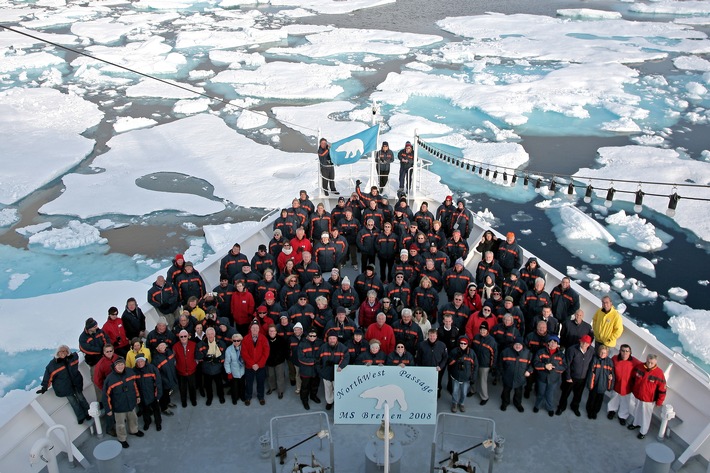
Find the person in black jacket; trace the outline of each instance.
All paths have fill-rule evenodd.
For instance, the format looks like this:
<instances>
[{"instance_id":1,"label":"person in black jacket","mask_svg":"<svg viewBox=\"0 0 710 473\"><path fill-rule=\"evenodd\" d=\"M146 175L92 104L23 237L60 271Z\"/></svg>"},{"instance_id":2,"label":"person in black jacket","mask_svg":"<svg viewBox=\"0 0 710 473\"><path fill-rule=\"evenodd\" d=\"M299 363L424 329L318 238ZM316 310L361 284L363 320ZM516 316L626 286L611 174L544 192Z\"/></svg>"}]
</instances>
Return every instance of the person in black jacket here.
<instances>
[{"instance_id":1,"label":"person in black jacket","mask_svg":"<svg viewBox=\"0 0 710 473\"><path fill-rule=\"evenodd\" d=\"M504 349L501 355L501 366L503 386L500 410L505 411L510 403L510 394L513 390L513 403L519 412L524 412L524 407L522 406L523 388L527 382L527 378L531 376L533 369L531 363L532 356L530 351L523 344L523 339L518 336L510 347Z\"/></svg>"},{"instance_id":2,"label":"person in black jacket","mask_svg":"<svg viewBox=\"0 0 710 473\"><path fill-rule=\"evenodd\" d=\"M438 337L437 330L431 328L427 335L427 340L422 341L418 347L415 360L417 366L427 366L436 368L438 375L438 384L437 397L440 399L443 374L447 364L447 349L445 344L437 339Z\"/></svg>"},{"instance_id":3,"label":"person in black jacket","mask_svg":"<svg viewBox=\"0 0 710 473\"><path fill-rule=\"evenodd\" d=\"M127 300L125 308L121 318L123 323L127 338L131 340L136 337L144 339L147 333L146 331L145 316L142 311L138 306L135 298L132 297Z\"/></svg>"},{"instance_id":4,"label":"person in black jacket","mask_svg":"<svg viewBox=\"0 0 710 473\"><path fill-rule=\"evenodd\" d=\"M168 320L171 326L174 321L179 304L178 299L177 289L172 283L168 281L162 275L157 277L151 288L148 290L147 297L148 302L158 311L160 315L164 315Z\"/></svg>"},{"instance_id":5,"label":"person in black jacket","mask_svg":"<svg viewBox=\"0 0 710 473\"><path fill-rule=\"evenodd\" d=\"M163 395L163 386L160 374L156 367L148 363L145 355L140 354L135 358L136 365L134 370L137 377L136 383L138 384L142 408L142 415L144 423L143 429L148 430L151 423L151 413L155 420L156 430L161 432L162 426L162 419L160 405L160 400Z\"/></svg>"},{"instance_id":6,"label":"person in black jacket","mask_svg":"<svg viewBox=\"0 0 710 473\"><path fill-rule=\"evenodd\" d=\"M206 395L206 405L211 406L213 399L213 382L215 386L220 404L225 404L224 387L222 381L222 374L226 348L224 343L220 340L216 338L216 332L214 328L210 327L205 330L206 337L198 344L197 348L196 359L200 364Z\"/></svg>"},{"instance_id":7,"label":"person in black jacket","mask_svg":"<svg viewBox=\"0 0 710 473\"><path fill-rule=\"evenodd\" d=\"M455 413L458 410L465 413L464 401L469 390L469 386L474 383L478 365L476 356L469 346L469 339L464 335L459 338L459 346L455 348L449 353L448 362L448 367L453 385L451 411Z\"/></svg>"},{"instance_id":8,"label":"person in black jacket","mask_svg":"<svg viewBox=\"0 0 710 473\"><path fill-rule=\"evenodd\" d=\"M123 448L128 448L126 422L128 423L128 432L138 437L144 436L143 432L138 429L137 417L134 409L141 401L135 374L132 370L126 367L124 358L118 357L113 364L113 370L107 377L104 383L104 406L106 406L106 415L114 416L115 420L117 437Z\"/></svg>"},{"instance_id":9,"label":"person in black jacket","mask_svg":"<svg viewBox=\"0 0 710 473\"><path fill-rule=\"evenodd\" d=\"M278 393L278 399L282 399L286 386L286 372L287 368L286 361L290 350L289 341L283 336L278 335L277 327L272 323L267 330L267 339L269 346L269 353L266 364L269 388L266 393L268 395L275 391Z\"/></svg>"},{"instance_id":10,"label":"person in black jacket","mask_svg":"<svg viewBox=\"0 0 710 473\"><path fill-rule=\"evenodd\" d=\"M389 177L391 163L394 161L394 157L393 153L389 148L388 141L383 141L380 150L376 154L376 167L379 178L379 193L383 192L383 188L387 185Z\"/></svg>"},{"instance_id":11,"label":"person in black jacket","mask_svg":"<svg viewBox=\"0 0 710 473\"><path fill-rule=\"evenodd\" d=\"M43 394L53 385L56 397L65 397L74 411L77 418L78 424L82 424L85 420L91 419L88 413L89 405L83 394L83 378L78 368L79 364L78 353L71 353L68 345L61 345L58 348L52 361L47 365L41 385L41 388L35 393L39 394Z\"/></svg>"},{"instance_id":12,"label":"person in black jacket","mask_svg":"<svg viewBox=\"0 0 710 473\"><path fill-rule=\"evenodd\" d=\"M171 401L170 397L174 389L178 384L175 357L172 351L165 342L160 342L156 348L156 352L152 356L151 363L159 370L162 384L162 395L159 400L162 415L172 416L173 412L169 409L176 406Z\"/></svg>"},{"instance_id":13,"label":"person in black jacket","mask_svg":"<svg viewBox=\"0 0 710 473\"><path fill-rule=\"evenodd\" d=\"M326 410L331 410L334 403L334 381L336 368L339 372L348 365L350 357L348 350L344 344L340 342L336 333L332 332L327 337L327 343L321 345L318 353L319 359L319 371L320 375L323 380L326 405Z\"/></svg>"},{"instance_id":14,"label":"person in black jacket","mask_svg":"<svg viewBox=\"0 0 710 473\"><path fill-rule=\"evenodd\" d=\"M328 189L336 195L339 195L334 182L335 179L334 166L330 156L330 146L325 138L321 138L319 143L318 154L320 168L320 172L322 180L322 189L327 197L329 194Z\"/></svg>"}]
</instances>

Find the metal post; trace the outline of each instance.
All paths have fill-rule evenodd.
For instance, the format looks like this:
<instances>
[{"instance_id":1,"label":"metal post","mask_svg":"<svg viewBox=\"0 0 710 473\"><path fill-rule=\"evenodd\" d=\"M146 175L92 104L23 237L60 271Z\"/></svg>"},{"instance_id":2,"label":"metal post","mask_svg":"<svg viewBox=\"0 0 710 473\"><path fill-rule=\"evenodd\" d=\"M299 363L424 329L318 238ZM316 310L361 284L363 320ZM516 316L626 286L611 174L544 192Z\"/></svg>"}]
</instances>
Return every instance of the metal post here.
<instances>
[{"instance_id":1,"label":"metal post","mask_svg":"<svg viewBox=\"0 0 710 473\"><path fill-rule=\"evenodd\" d=\"M417 193L417 182L419 178L419 173L418 146L418 132L417 130L414 131L413 148L413 163L411 181L410 179L411 197L412 201L416 197Z\"/></svg>"},{"instance_id":2,"label":"metal post","mask_svg":"<svg viewBox=\"0 0 710 473\"><path fill-rule=\"evenodd\" d=\"M379 189L379 181L376 170L376 159L377 149L371 153L370 178L369 188L370 186L377 185ZM376 125L377 121L377 117L378 109L377 103L373 101L372 106L372 115L371 124L372 126ZM379 132L378 134L377 142L379 142Z\"/></svg>"},{"instance_id":3,"label":"metal post","mask_svg":"<svg viewBox=\"0 0 710 473\"><path fill-rule=\"evenodd\" d=\"M661 417L661 422L659 430L657 437L657 440L661 441L664 439L668 425L668 421L675 418L675 413L673 408L671 404L666 404L662 406Z\"/></svg>"},{"instance_id":4,"label":"metal post","mask_svg":"<svg viewBox=\"0 0 710 473\"><path fill-rule=\"evenodd\" d=\"M385 417L384 424L384 473L389 473L390 460L389 455L390 440L389 435L390 430L389 415L389 403L385 401L384 406L384 413Z\"/></svg>"}]
</instances>

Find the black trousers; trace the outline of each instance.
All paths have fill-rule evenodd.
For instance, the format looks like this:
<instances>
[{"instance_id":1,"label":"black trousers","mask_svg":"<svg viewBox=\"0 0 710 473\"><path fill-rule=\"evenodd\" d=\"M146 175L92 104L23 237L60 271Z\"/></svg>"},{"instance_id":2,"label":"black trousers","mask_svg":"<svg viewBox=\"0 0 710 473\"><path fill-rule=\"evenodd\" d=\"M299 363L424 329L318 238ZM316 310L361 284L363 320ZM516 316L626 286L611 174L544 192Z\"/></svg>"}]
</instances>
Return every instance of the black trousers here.
<instances>
[{"instance_id":1,"label":"black trousers","mask_svg":"<svg viewBox=\"0 0 710 473\"><path fill-rule=\"evenodd\" d=\"M335 177L334 166L330 165L320 165L320 169L322 180L322 189L326 190L330 189L332 191L336 191L334 180Z\"/></svg>"},{"instance_id":2,"label":"black trousers","mask_svg":"<svg viewBox=\"0 0 710 473\"><path fill-rule=\"evenodd\" d=\"M164 411L168 409L171 401L170 395L171 397L171 390L165 389L164 388L163 394L159 401L159 403L161 411Z\"/></svg>"},{"instance_id":3,"label":"black trousers","mask_svg":"<svg viewBox=\"0 0 710 473\"><path fill-rule=\"evenodd\" d=\"M385 187L387 185L389 177L390 167L388 166L377 166L377 171L379 178L379 186L381 189Z\"/></svg>"},{"instance_id":4,"label":"black trousers","mask_svg":"<svg viewBox=\"0 0 710 473\"><path fill-rule=\"evenodd\" d=\"M230 392L233 405L236 404L238 400L244 401L245 384L243 376L240 378L233 378L229 381L230 387Z\"/></svg>"},{"instance_id":5,"label":"black trousers","mask_svg":"<svg viewBox=\"0 0 710 473\"><path fill-rule=\"evenodd\" d=\"M301 376L302 381L300 393L300 397L303 402L307 402L309 398L317 397L317 393L319 388L320 382L320 377L316 375L317 376L311 377L305 377Z\"/></svg>"},{"instance_id":6,"label":"black trousers","mask_svg":"<svg viewBox=\"0 0 710 473\"><path fill-rule=\"evenodd\" d=\"M196 387L195 374L191 374L186 376L178 375L179 389L181 401L184 408L187 404L187 396L189 391L190 402L194 405L196 405Z\"/></svg>"},{"instance_id":7,"label":"black trousers","mask_svg":"<svg viewBox=\"0 0 710 473\"><path fill-rule=\"evenodd\" d=\"M379 261L380 271L380 278L383 282L385 281L389 282L392 281L392 272L394 264L394 258L386 258L378 257Z\"/></svg>"},{"instance_id":8,"label":"black trousers","mask_svg":"<svg viewBox=\"0 0 710 473\"><path fill-rule=\"evenodd\" d=\"M566 410L568 398L570 393L573 393L572 401L569 406L573 409L579 409L585 386L585 379L573 379L572 382L562 381L561 395L558 407L559 410Z\"/></svg>"},{"instance_id":9,"label":"black trousers","mask_svg":"<svg viewBox=\"0 0 710 473\"><path fill-rule=\"evenodd\" d=\"M502 402L502 406L508 406L510 403L510 398L511 390L513 393L513 402L514 406L518 407L522 406L523 386L514 388L512 386L504 385L503 388L501 398Z\"/></svg>"},{"instance_id":10,"label":"black trousers","mask_svg":"<svg viewBox=\"0 0 710 473\"><path fill-rule=\"evenodd\" d=\"M361 262L362 264L360 269L364 274L365 270L365 269L368 264L372 264L374 265L376 261L376 256L374 255L367 255L363 253L361 255Z\"/></svg>"},{"instance_id":11,"label":"black trousers","mask_svg":"<svg viewBox=\"0 0 710 473\"><path fill-rule=\"evenodd\" d=\"M600 412L604 399L604 393L600 393L595 390L590 390L588 393L588 397L586 405L586 411L589 416L596 416Z\"/></svg>"},{"instance_id":12,"label":"black trousers","mask_svg":"<svg viewBox=\"0 0 710 473\"><path fill-rule=\"evenodd\" d=\"M162 420L161 409L159 400L154 400L151 404L143 405L142 408L142 417L145 425L150 424L151 420L151 414L154 419L156 426L162 426Z\"/></svg>"},{"instance_id":13,"label":"black trousers","mask_svg":"<svg viewBox=\"0 0 710 473\"><path fill-rule=\"evenodd\" d=\"M216 384L216 390L218 398L222 403L225 399L224 388L222 381L221 373L213 375L203 374L203 381L206 394L207 401L210 402L214 399L213 398L214 391L213 388Z\"/></svg>"}]
</instances>

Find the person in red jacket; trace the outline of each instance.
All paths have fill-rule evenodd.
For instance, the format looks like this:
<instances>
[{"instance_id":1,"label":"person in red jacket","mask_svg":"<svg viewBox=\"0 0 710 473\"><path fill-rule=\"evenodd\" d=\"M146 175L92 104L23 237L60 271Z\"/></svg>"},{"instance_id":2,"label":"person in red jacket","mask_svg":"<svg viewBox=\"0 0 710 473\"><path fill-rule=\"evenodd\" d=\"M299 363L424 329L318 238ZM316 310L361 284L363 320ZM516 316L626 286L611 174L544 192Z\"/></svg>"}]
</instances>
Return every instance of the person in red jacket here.
<instances>
[{"instance_id":1,"label":"person in red jacket","mask_svg":"<svg viewBox=\"0 0 710 473\"><path fill-rule=\"evenodd\" d=\"M255 321L250 327L249 333L245 336L242 345L242 356L245 366L245 405L249 407L252 396L254 382L256 379L257 389L257 397L261 405L265 404L265 395L264 388L267 370L266 365L270 350L269 344L265 336L261 333L259 324Z\"/></svg>"},{"instance_id":2,"label":"person in red jacket","mask_svg":"<svg viewBox=\"0 0 710 473\"><path fill-rule=\"evenodd\" d=\"M254 317L255 303L253 296L246 288L244 281L240 280L235 283L235 291L232 295L231 304L231 313L236 326L237 331L243 336L246 336L249 330L249 325L252 321Z\"/></svg>"},{"instance_id":3,"label":"person in red jacket","mask_svg":"<svg viewBox=\"0 0 710 473\"><path fill-rule=\"evenodd\" d=\"M645 438L650 426L654 405L659 407L663 404L666 394L666 380L663 372L657 365L657 355L653 354L649 354L645 364L634 366L632 373L630 383L633 395L637 402L632 414L634 420L627 428L630 430L641 429L637 437L641 439Z\"/></svg>"},{"instance_id":4,"label":"person in red jacket","mask_svg":"<svg viewBox=\"0 0 710 473\"><path fill-rule=\"evenodd\" d=\"M181 330L178 335L179 341L173 347L176 365L180 395L183 409L187 407L187 398L188 392L192 406L197 406L196 397L196 380L197 362L195 357L197 349L197 345L194 341L189 339L189 333L185 330Z\"/></svg>"},{"instance_id":5,"label":"person in red jacket","mask_svg":"<svg viewBox=\"0 0 710 473\"><path fill-rule=\"evenodd\" d=\"M613 357L615 382L610 400L607 407L607 418L611 420L618 414L619 421L622 426L626 425L627 419L635 406L635 399L631 393L631 387L630 382L633 369L642 362L631 355L632 351L630 345L624 344L620 346L620 352Z\"/></svg>"},{"instance_id":6,"label":"person in red jacket","mask_svg":"<svg viewBox=\"0 0 710 473\"><path fill-rule=\"evenodd\" d=\"M395 335L392 327L386 324L386 316L382 311L376 315L376 323L370 325L366 332L365 337L368 341L375 339L379 341L381 350L385 355L389 355L395 348Z\"/></svg>"},{"instance_id":7,"label":"person in red jacket","mask_svg":"<svg viewBox=\"0 0 710 473\"><path fill-rule=\"evenodd\" d=\"M111 344L114 345L115 352L119 356L125 357L129 349L130 342L126 334L122 319L119 317L119 313L117 307L110 307L108 311L108 317L102 328L102 330L109 339Z\"/></svg>"},{"instance_id":8,"label":"person in red jacket","mask_svg":"<svg viewBox=\"0 0 710 473\"><path fill-rule=\"evenodd\" d=\"M120 357L115 353L115 349L113 345L107 342L102 349L102 356L95 366L92 380L95 386L102 395L96 398L100 400L103 398L103 389L105 380L113 370L113 363ZM113 416L105 416L106 430L111 436L115 436L115 420Z\"/></svg>"},{"instance_id":9,"label":"person in red jacket","mask_svg":"<svg viewBox=\"0 0 710 473\"><path fill-rule=\"evenodd\" d=\"M374 323L377 315L381 310L382 306L380 301L377 298L377 292L374 290L368 290L366 298L360 305L358 315L358 323L359 327L366 331L368 330L369 326Z\"/></svg>"}]
</instances>

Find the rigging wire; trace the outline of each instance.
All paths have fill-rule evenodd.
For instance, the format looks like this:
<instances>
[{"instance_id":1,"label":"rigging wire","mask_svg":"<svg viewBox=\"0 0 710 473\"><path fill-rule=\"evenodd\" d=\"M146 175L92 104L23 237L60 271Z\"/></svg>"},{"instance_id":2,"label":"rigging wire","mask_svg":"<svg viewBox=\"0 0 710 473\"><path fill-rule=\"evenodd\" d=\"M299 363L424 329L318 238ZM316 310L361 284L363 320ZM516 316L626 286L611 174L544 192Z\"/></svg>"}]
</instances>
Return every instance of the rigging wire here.
<instances>
[{"instance_id":1,"label":"rigging wire","mask_svg":"<svg viewBox=\"0 0 710 473\"><path fill-rule=\"evenodd\" d=\"M189 88L173 82L133 69L87 53L34 35L5 25L0 24L0 28L21 35L28 37L49 45L113 66L143 77L145 77L182 90L192 93L240 110L263 116L270 120L269 115L265 112L254 110L235 104L231 101ZM282 123L297 128L317 132L319 130L284 120L278 120Z\"/></svg>"}]
</instances>

